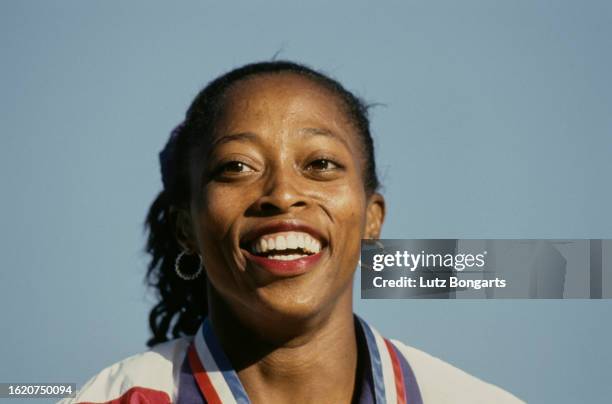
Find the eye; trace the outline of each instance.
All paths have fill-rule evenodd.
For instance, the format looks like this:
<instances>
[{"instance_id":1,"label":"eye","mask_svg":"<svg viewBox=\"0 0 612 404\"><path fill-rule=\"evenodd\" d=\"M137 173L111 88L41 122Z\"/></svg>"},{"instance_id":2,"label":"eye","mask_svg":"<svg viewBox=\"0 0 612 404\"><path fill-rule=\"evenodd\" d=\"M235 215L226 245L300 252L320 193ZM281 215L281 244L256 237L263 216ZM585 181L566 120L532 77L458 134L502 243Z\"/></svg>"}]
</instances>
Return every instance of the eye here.
<instances>
[{"instance_id":1,"label":"eye","mask_svg":"<svg viewBox=\"0 0 612 404\"><path fill-rule=\"evenodd\" d=\"M307 167L307 170L312 171L327 171L334 170L340 168L339 165L329 159L321 158L322 159L317 159L309 163Z\"/></svg>"},{"instance_id":2,"label":"eye","mask_svg":"<svg viewBox=\"0 0 612 404\"><path fill-rule=\"evenodd\" d=\"M216 174L220 176L234 176L248 173L256 171L252 167L247 164L240 161L230 161L223 164L216 170Z\"/></svg>"},{"instance_id":3,"label":"eye","mask_svg":"<svg viewBox=\"0 0 612 404\"><path fill-rule=\"evenodd\" d=\"M251 167L244 163L237 161L233 161L226 164L222 167L224 171L229 172L241 172L254 171Z\"/></svg>"}]
</instances>

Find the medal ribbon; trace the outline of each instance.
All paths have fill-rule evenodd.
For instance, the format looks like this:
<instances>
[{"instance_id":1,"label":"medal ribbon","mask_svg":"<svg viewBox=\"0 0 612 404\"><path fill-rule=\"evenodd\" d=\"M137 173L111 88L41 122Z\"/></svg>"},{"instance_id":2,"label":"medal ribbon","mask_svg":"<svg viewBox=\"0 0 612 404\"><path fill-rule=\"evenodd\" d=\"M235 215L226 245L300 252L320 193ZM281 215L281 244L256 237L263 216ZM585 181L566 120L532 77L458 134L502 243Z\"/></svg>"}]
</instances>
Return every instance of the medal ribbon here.
<instances>
[{"instance_id":1,"label":"medal ribbon","mask_svg":"<svg viewBox=\"0 0 612 404\"><path fill-rule=\"evenodd\" d=\"M221 348L220 344L213 332L210 322L207 318L201 326L188 350L188 359L190 367L199 389L207 402L211 404L250 404L250 401L241 382ZM413 373L405 358L391 341L382 337L379 333L360 318L355 316L362 329L366 339L371 367L370 371L373 383L374 403L379 404L422 404L420 393Z\"/></svg>"}]
</instances>

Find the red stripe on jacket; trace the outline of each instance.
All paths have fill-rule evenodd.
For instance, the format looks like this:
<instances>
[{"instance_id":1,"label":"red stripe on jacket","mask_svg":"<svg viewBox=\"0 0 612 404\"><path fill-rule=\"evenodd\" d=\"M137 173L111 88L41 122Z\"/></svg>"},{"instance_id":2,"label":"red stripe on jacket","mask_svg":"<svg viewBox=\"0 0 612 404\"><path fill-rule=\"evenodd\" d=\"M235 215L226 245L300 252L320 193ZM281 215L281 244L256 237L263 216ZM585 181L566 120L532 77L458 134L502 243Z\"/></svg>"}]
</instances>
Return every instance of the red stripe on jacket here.
<instances>
[{"instance_id":1,"label":"red stripe on jacket","mask_svg":"<svg viewBox=\"0 0 612 404\"><path fill-rule=\"evenodd\" d=\"M115 399L101 403L85 402L80 402L77 404L171 404L171 400L167 393L162 391L141 387L132 387L121 395L121 396Z\"/></svg>"}]
</instances>

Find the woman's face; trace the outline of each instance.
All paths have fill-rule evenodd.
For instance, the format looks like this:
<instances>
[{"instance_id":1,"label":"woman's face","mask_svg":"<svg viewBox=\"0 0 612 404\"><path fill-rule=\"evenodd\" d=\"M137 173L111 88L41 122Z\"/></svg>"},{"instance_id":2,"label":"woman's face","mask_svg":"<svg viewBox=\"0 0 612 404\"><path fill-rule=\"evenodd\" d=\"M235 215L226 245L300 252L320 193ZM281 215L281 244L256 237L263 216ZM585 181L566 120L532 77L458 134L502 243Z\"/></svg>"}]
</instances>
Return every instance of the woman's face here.
<instances>
[{"instance_id":1,"label":"woman's face","mask_svg":"<svg viewBox=\"0 0 612 404\"><path fill-rule=\"evenodd\" d=\"M306 318L330 308L344 296L351 299L353 274L360 255L360 240L365 237L378 237L384 212L383 198L377 194L368 197L364 189L364 155L361 141L337 97L319 84L295 74L284 73L256 76L236 83L227 91L215 129L213 139L203 156L192 165L192 196L190 218L197 250L202 254L207 275L214 289L234 311L259 316Z\"/></svg>"}]
</instances>

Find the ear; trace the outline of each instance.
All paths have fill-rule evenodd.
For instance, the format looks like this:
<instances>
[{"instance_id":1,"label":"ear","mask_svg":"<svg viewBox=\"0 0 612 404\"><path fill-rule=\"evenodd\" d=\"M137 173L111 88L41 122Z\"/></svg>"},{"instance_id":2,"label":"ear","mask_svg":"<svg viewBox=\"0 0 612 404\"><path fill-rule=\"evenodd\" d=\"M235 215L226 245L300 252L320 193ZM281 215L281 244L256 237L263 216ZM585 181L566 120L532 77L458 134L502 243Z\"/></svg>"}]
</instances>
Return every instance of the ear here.
<instances>
[{"instance_id":1,"label":"ear","mask_svg":"<svg viewBox=\"0 0 612 404\"><path fill-rule=\"evenodd\" d=\"M364 239L379 239L385 215L385 201L383 196L378 193L373 193L368 199L367 205L365 230L364 235Z\"/></svg>"},{"instance_id":2,"label":"ear","mask_svg":"<svg viewBox=\"0 0 612 404\"><path fill-rule=\"evenodd\" d=\"M170 209L170 213L174 220L173 221L175 225L175 236L178 243L181 247L184 250L191 253L198 251L197 247L196 238L193 229L192 218L190 212L186 209L172 206Z\"/></svg>"}]
</instances>

